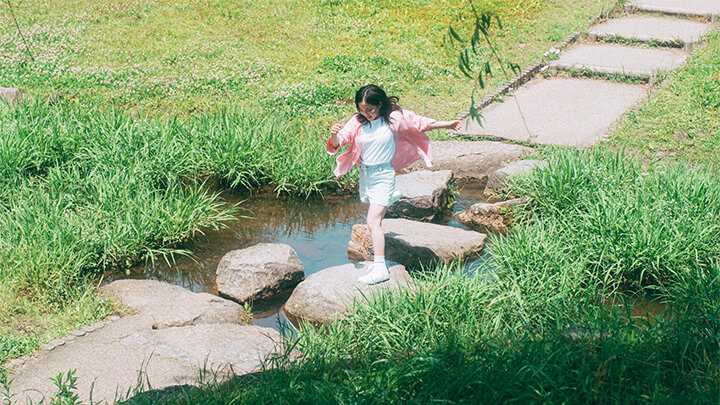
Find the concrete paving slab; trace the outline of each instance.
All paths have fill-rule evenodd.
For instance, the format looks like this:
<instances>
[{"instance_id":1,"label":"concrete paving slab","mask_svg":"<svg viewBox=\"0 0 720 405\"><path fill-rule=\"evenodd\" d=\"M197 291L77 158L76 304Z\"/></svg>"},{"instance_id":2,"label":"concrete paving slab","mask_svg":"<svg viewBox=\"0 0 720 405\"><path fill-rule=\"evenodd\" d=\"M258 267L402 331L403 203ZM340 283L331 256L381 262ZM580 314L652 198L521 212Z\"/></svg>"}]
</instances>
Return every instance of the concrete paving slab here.
<instances>
[{"instance_id":1,"label":"concrete paving slab","mask_svg":"<svg viewBox=\"0 0 720 405\"><path fill-rule=\"evenodd\" d=\"M712 25L708 23L702 23L667 17L641 16L629 16L624 18L613 19L590 28L588 32L591 38L621 37L625 39L646 42L654 41L669 44L690 44L698 42L704 34L712 30Z\"/></svg>"},{"instance_id":2,"label":"concrete paving slab","mask_svg":"<svg viewBox=\"0 0 720 405\"><path fill-rule=\"evenodd\" d=\"M587 69L600 73L615 73L630 76L648 76L660 71L666 71L674 68L683 65L687 56L684 52L673 49L653 49L637 48L619 45L605 44L607 45L581 45L562 53L559 59L551 62L549 66L558 70Z\"/></svg>"},{"instance_id":3,"label":"concrete paving slab","mask_svg":"<svg viewBox=\"0 0 720 405\"><path fill-rule=\"evenodd\" d=\"M639 10L644 11L661 12L671 14L677 14L692 15L710 17L720 13L720 1L716 0L632 0L628 3Z\"/></svg>"},{"instance_id":4,"label":"concrete paving slab","mask_svg":"<svg viewBox=\"0 0 720 405\"><path fill-rule=\"evenodd\" d=\"M629 108L637 104L646 97L646 89L642 86L597 80L556 78L548 80L538 79L531 82L516 91L502 103L494 103L481 111L483 115L483 127L468 117L463 122L464 128L459 134L488 136L540 144L588 147L598 142L605 134L608 128ZM527 128L522 121L524 116Z\"/></svg>"}]
</instances>

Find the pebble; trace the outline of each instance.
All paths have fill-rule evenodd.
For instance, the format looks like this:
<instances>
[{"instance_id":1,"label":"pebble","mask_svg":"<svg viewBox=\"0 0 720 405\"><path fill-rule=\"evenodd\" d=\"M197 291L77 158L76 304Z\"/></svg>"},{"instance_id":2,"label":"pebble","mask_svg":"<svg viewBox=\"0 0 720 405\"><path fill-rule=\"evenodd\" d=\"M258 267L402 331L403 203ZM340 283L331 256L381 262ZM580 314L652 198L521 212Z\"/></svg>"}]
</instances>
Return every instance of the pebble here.
<instances>
[{"instance_id":1,"label":"pebble","mask_svg":"<svg viewBox=\"0 0 720 405\"><path fill-rule=\"evenodd\" d=\"M54 345L48 344L44 344L40 346L40 349L46 351L50 351L54 349L55 347Z\"/></svg>"},{"instance_id":2,"label":"pebble","mask_svg":"<svg viewBox=\"0 0 720 405\"><path fill-rule=\"evenodd\" d=\"M65 341L61 339L54 339L48 342L49 344L58 347L56 346L61 346L65 344Z\"/></svg>"},{"instance_id":3,"label":"pebble","mask_svg":"<svg viewBox=\"0 0 720 405\"><path fill-rule=\"evenodd\" d=\"M9 364L10 368L13 368L18 367L24 364L25 364L25 360L22 358L16 358L18 359L13 359Z\"/></svg>"}]
</instances>

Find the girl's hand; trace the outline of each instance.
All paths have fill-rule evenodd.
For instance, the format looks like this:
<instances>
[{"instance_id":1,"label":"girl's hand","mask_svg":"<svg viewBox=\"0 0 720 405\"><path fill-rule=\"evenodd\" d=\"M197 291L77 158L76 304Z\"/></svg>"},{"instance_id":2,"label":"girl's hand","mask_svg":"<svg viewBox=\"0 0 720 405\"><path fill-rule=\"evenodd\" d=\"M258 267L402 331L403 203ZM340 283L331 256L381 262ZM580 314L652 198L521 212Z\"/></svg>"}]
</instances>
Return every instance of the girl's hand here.
<instances>
[{"instance_id":1,"label":"girl's hand","mask_svg":"<svg viewBox=\"0 0 720 405\"><path fill-rule=\"evenodd\" d=\"M338 123L335 123L331 128L330 132L331 136L335 136L342 128L342 125Z\"/></svg>"},{"instance_id":2,"label":"girl's hand","mask_svg":"<svg viewBox=\"0 0 720 405\"><path fill-rule=\"evenodd\" d=\"M452 130L457 131L462 128L462 124L461 121L457 120L455 120L450 122L448 128Z\"/></svg>"}]
</instances>

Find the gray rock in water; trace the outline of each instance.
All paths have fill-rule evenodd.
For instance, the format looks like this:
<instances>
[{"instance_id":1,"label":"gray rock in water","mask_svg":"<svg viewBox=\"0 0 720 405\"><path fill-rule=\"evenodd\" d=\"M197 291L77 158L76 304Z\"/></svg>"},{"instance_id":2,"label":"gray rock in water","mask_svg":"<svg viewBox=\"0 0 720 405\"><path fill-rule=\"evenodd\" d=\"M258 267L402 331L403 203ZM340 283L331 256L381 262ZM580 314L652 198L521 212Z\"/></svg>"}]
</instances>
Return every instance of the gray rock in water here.
<instances>
[{"instance_id":1,"label":"gray rock in water","mask_svg":"<svg viewBox=\"0 0 720 405\"><path fill-rule=\"evenodd\" d=\"M114 298L124 305L131 307L152 321L152 328L159 329L170 327L202 324L225 323L247 324L251 322L250 316L240 304L206 293L194 293L181 287L158 281L150 280L118 280L100 288L99 295Z\"/></svg>"},{"instance_id":2,"label":"gray rock in water","mask_svg":"<svg viewBox=\"0 0 720 405\"><path fill-rule=\"evenodd\" d=\"M284 244L262 243L245 249L236 250L226 253L218 264L217 273L218 292L222 295L242 303L251 301L255 302L269 299L292 290L304 277L304 268L297 254L289 245Z\"/></svg>"},{"instance_id":3,"label":"gray rock in water","mask_svg":"<svg viewBox=\"0 0 720 405\"><path fill-rule=\"evenodd\" d=\"M22 93L18 89L14 88L6 88L0 87L0 97L4 100L9 104L13 104L19 102L22 97ZM0 102L0 105L2 105L2 102Z\"/></svg>"},{"instance_id":4,"label":"gray rock in water","mask_svg":"<svg viewBox=\"0 0 720 405\"><path fill-rule=\"evenodd\" d=\"M351 263L322 270L311 275L304 281L297 286L284 306L286 313L292 317L309 321L316 324L328 322L347 312L355 300L362 300L370 294L384 290L410 286L413 281L403 266L389 263L391 275L388 281L370 286L357 280L359 277L368 273L369 262L362 263Z\"/></svg>"},{"instance_id":5,"label":"gray rock in water","mask_svg":"<svg viewBox=\"0 0 720 405\"><path fill-rule=\"evenodd\" d=\"M455 178L461 180L474 180L485 181L489 175L509 162L518 160L523 155L535 154L533 148L512 144L490 141L453 141L431 141L431 147L433 166L429 169L434 171L445 170L451 170ZM422 162L416 162L402 172L409 172L427 169Z\"/></svg>"},{"instance_id":6,"label":"gray rock in water","mask_svg":"<svg viewBox=\"0 0 720 405\"><path fill-rule=\"evenodd\" d=\"M472 205L468 210L457 214L457 217L460 222L470 228L485 233L506 233L509 224L512 220L511 208L514 206L527 203L529 199L523 198L519 198L506 201L494 203L480 203Z\"/></svg>"},{"instance_id":7,"label":"gray rock in water","mask_svg":"<svg viewBox=\"0 0 720 405\"><path fill-rule=\"evenodd\" d=\"M508 178L518 175L530 172L537 167L547 167L547 161L537 160L520 160L505 165L491 174L486 185L484 193L486 197L490 202L497 201L496 197L496 193L504 187Z\"/></svg>"},{"instance_id":8,"label":"gray rock in water","mask_svg":"<svg viewBox=\"0 0 720 405\"><path fill-rule=\"evenodd\" d=\"M439 262L449 262L457 259L477 257L482 250L487 235L477 232L441 225L403 219L384 219L382 225L386 240L385 257L389 260L411 267L416 267L420 265L428 265ZM353 225L351 237L348 248L348 257L353 260L371 260L373 256L372 242L366 225Z\"/></svg>"},{"instance_id":9,"label":"gray rock in water","mask_svg":"<svg viewBox=\"0 0 720 405\"><path fill-rule=\"evenodd\" d=\"M404 195L387 209L386 218L405 218L432 221L438 218L447 208L450 198L450 183L454 177L451 170L433 171L424 170L397 176L396 188Z\"/></svg>"}]
</instances>

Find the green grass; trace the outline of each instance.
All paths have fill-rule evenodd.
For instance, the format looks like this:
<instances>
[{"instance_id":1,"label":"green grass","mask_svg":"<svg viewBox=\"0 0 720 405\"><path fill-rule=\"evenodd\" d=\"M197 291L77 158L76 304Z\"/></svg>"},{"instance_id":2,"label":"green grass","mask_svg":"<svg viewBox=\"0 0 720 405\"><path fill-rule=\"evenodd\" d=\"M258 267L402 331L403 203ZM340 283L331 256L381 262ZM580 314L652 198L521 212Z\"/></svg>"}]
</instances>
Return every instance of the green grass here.
<instances>
[{"instance_id":1,"label":"green grass","mask_svg":"<svg viewBox=\"0 0 720 405\"><path fill-rule=\"evenodd\" d=\"M670 73L660 89L655 93L639 108L628 112L618 124L610 139L610 146L631 148L641 153L648 159L654 159L664 156L671 156L673 160L688 162L703 162L715 165L720 164L720 155L716 152L720 146L720 80L720 67L717 62L720 57L720 34L716 31L707 36L707 43L688 60L687 66Z\"/></svg>"},{"instance_id":2,"label":"green grass","mask_svg":"<svg viewBox=\"0 0 720 405\"><path fill-rule=\"evenodd\" d=\"M415 0L409 3L315 0L304 2L293 0L251 2L236 0L193 1L177 3L148 0L135 0L119 3L99 3L86 0L48 3L29 0L16 4L16 14L37 62L31 62L4 7L0 9L0 21L7 22L0 31L0 60L5 68L0 73L0 82L34 93L89 105L113 105L158 114L163 112L183 115L229 105L254 103L298 115L345 115L351 110L342 102L352 98L355 89L371 81L400 96L404 105L425 114L448 119L466 107L471 85L458 74L456 50L443 46L447 25L466 4L458 0L429 1ZM499 14L506 26L496 37L501 53L522 66L535 62L545 51L570 32L587 28L587 20L615 2L608 0L536 0L532 1L492 0L482 6ZM494 85L506 80L503 76L494 78Z\"/></svg>"}]
</instances>

